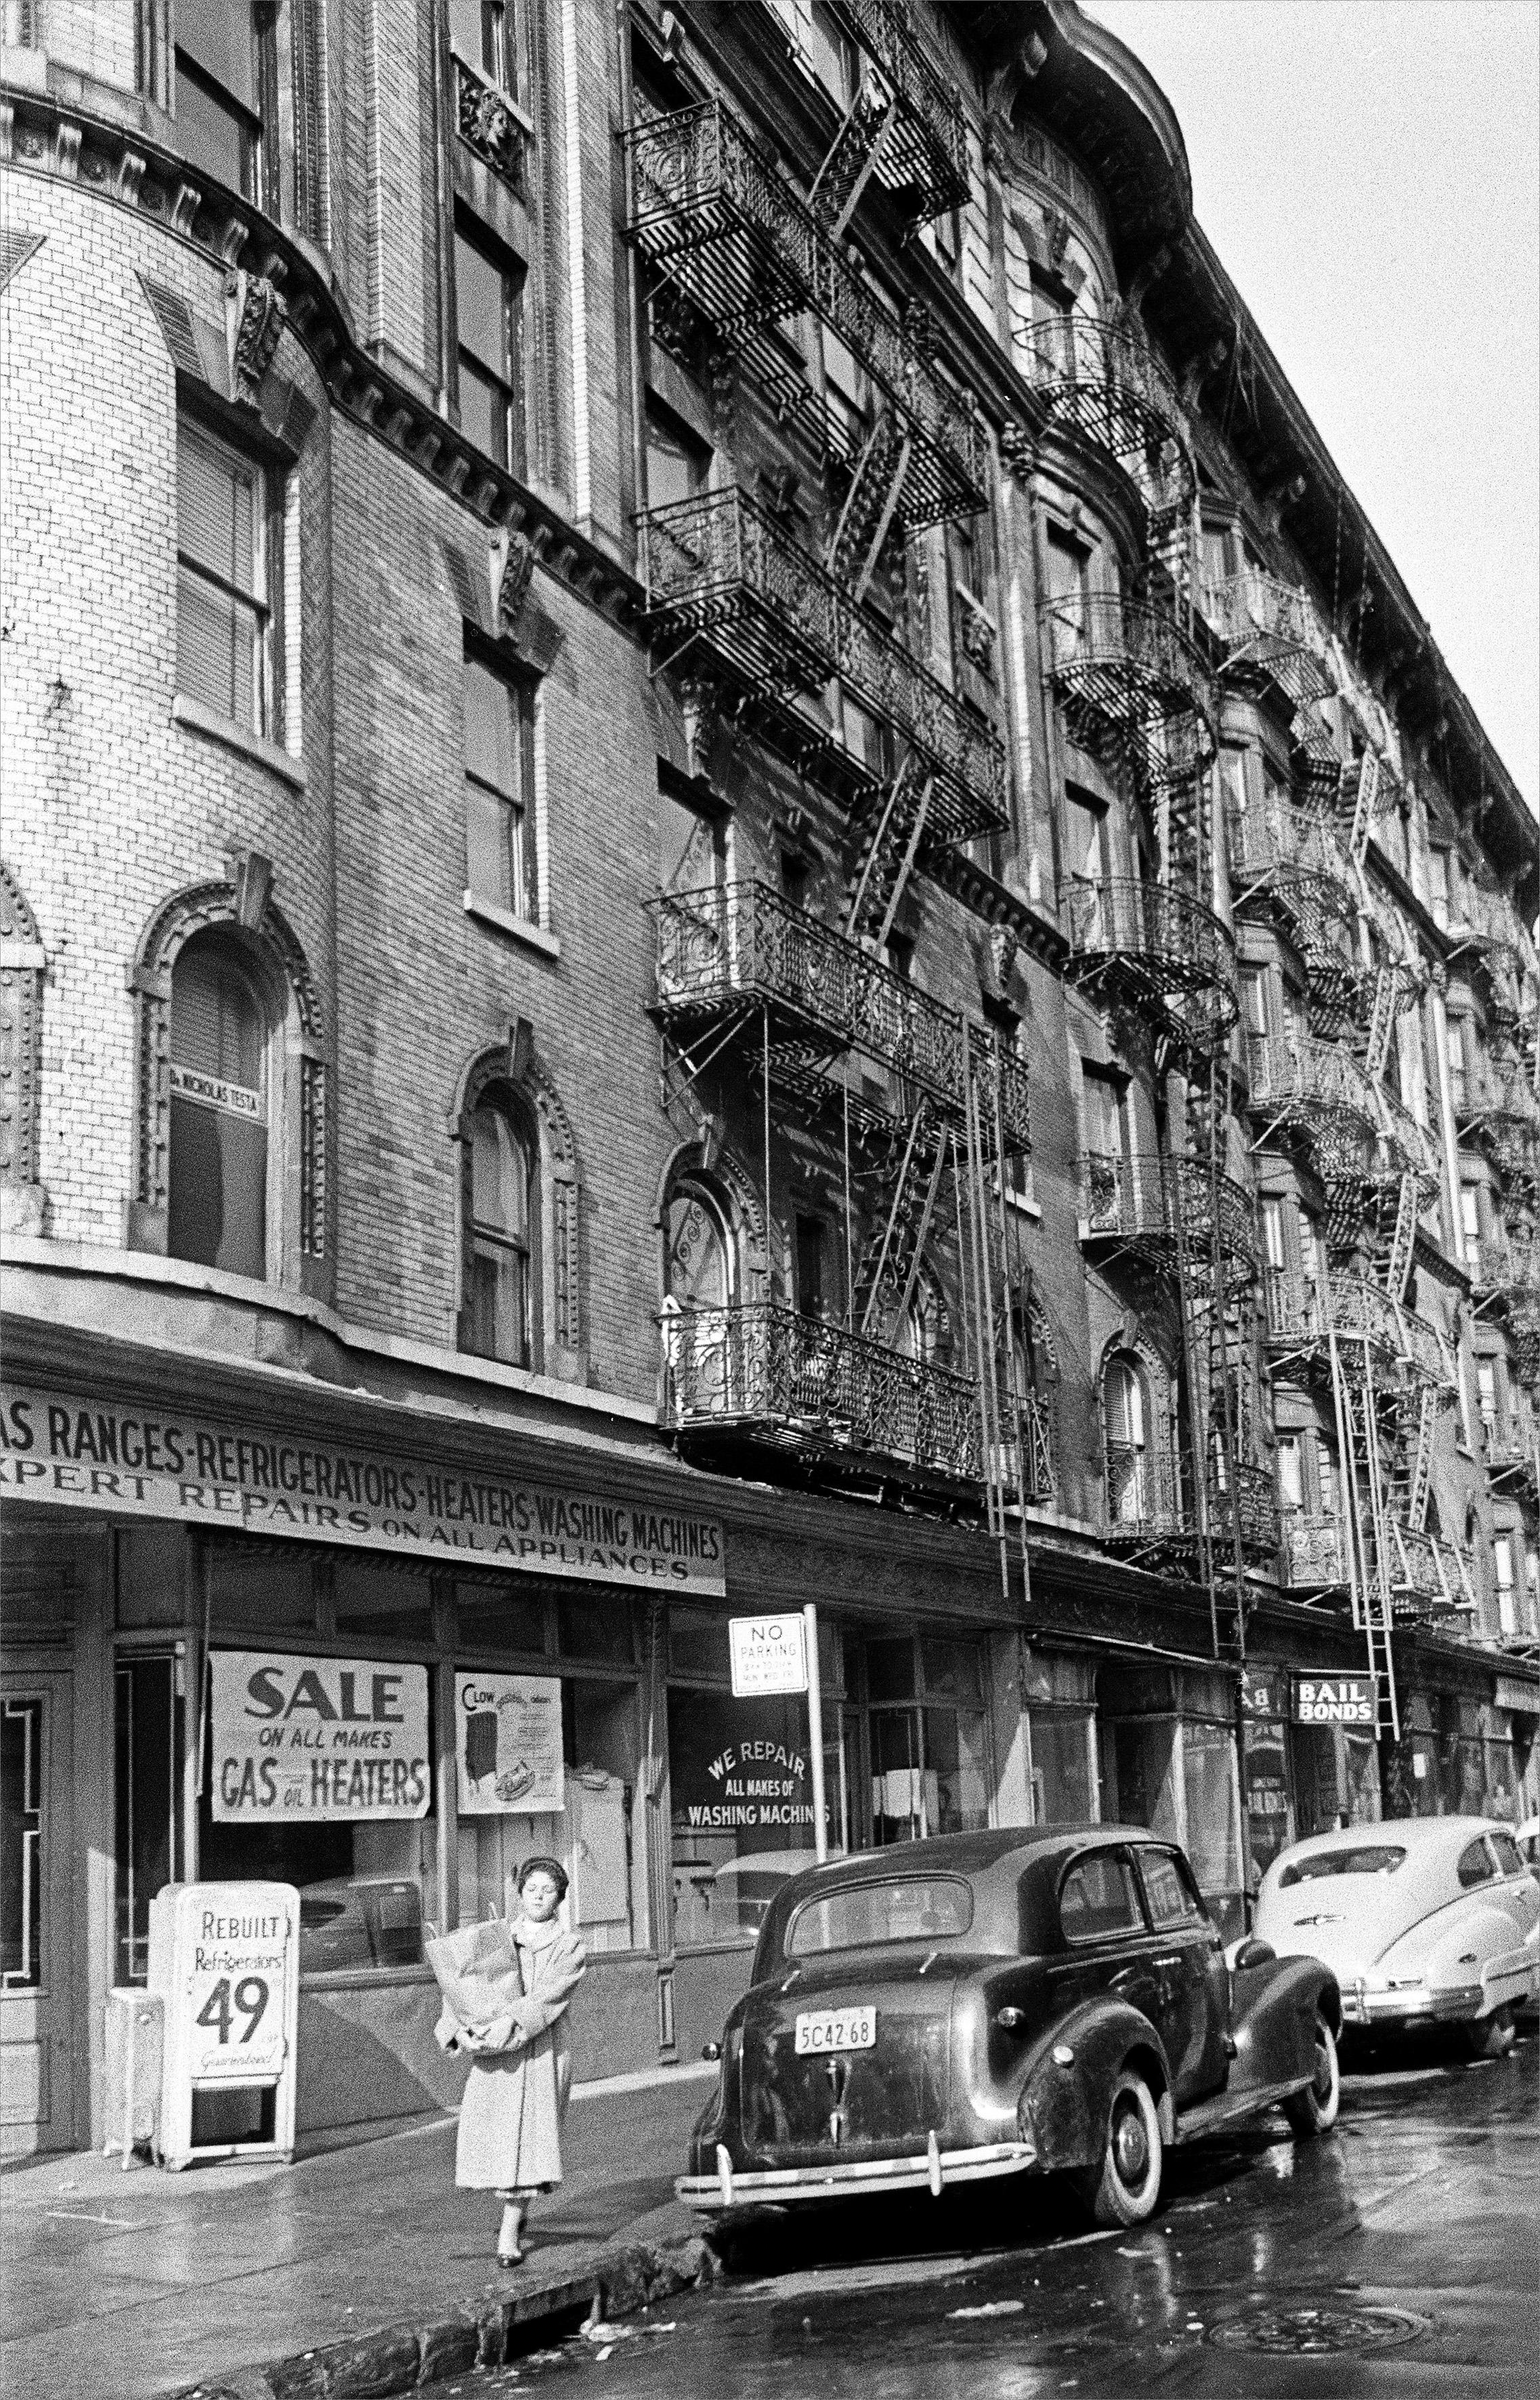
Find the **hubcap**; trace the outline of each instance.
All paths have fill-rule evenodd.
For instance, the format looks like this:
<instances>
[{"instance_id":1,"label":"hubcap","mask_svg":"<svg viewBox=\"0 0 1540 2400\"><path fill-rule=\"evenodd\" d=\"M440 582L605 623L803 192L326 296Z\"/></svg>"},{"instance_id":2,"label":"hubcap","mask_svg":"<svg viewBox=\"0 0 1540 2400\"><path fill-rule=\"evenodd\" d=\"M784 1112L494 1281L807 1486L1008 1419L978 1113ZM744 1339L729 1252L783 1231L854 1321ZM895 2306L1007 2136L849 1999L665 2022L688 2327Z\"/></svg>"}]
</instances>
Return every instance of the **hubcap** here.
<instances>
[{"instance_id":1,"label":"hubcap","mask_svg":"<svg viewBox=\"0 0 1540 2400\"><path fill-rule=\"evenodd\" d=\"M1125 2107L1120 2113L1114 2128L1113 2140L1114 2160L1121 2177L1126 2182L1137 2183L1146 2173L1149 2161L1149 2148L1141 2115L1136 2107Z\"/></svg>"}]
</instances>

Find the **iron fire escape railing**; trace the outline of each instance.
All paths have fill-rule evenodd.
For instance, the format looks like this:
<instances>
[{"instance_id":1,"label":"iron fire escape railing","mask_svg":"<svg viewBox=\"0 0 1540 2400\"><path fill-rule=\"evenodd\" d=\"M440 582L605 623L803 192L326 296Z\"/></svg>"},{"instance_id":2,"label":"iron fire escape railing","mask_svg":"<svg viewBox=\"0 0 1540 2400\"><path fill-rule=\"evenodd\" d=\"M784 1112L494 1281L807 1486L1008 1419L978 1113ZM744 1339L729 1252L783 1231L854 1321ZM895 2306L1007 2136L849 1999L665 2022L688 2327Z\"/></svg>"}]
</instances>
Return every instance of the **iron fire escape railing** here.
<instances>
[{"instance_id":1,"label":"iron fire escape railing","mask_svg":"<svg viewBox=\"0 0 1540 2400\"><path fill-rule=\"evenodd\" d=\"M810 1450L893 1464L939 1483L979 1485L984 1480L977 1387L972 1379L900 1353L830 1321L767 1301L683 1310L664 1316L661 1330L665 1379L663 1423L676 1432L720 1435L741 1430L805 1453Z\"/></svg>"},{"instance_id":2,"label":"iron fire escape railing","mask_svg":"<svg viewBox=\"0 0 1540 2400\"><path fill-rule=\"evenodd\" d=\"M631 233L638 247L722 337L746 348L753 366L781 403L796 408L811 404L814 394L790 353L771 349L758 335L780 320L813 309L867 372L893 409L909 445L902 493L906 522L921 525L976 511L986 503L988 466L982 430L970 396L939 375L911 332L862 277L723 102L715 100L633 125L626 136L632 170ZM846 449L844 420L835 412L827 421L834 448Z\"/></svg>"},{"instance_id":3,"label":"iron fire escape railing","mask_svg":"<svg viewBox=\"0 0 1540 2400\"><path fill-rule=\"evenodd\" d=\"M934 779L928 831L944 844L968 839L1006 823L1005 757L1001 739L849 598L838 583L789 537L770 515L736 488L704 494L647 513L641 523L649 630L677 638L695 637L728 677L752 695L786 701L793 691L820 692L832 676L920 756Z\"/></svg>"},{"instance_id":4,"label":"iron fire escape railing","mask_svg":"<svg viewBox=\"0 0 1540 2400\"><path fill-rule=\"evenodd\" d=\"M1201 1275L1212 1250L1216 1207L1220 1243L1229 1279L1249 1280L1255 1271L1256 1224L1253 1202L1246 1188L1227 1176L1211 1178L1203 1160L1152 1153L1126 1156L1091 1152L1082 1160L1082 1240L1119 1255L1133 1255L1158 1271L1174 1271L1177 1262L1179 1219L1197 1273Z\"/></svg>"},{"instance_id":5,"label":"iron fire escape railing","mask_svg":"<svg viewBox=\"0 0 1540 2400\"><path fill-rule=\"evenodd\" d=\"M1235 938L1213 909L1186 891L1168 885L1113 879L1100 881L1076 880L1070 885L1068 979L1083 987L1123 996L1181 1045L1207 1056L1229 1033L1236 1016Z\"/></svg>"},{"instance_id":6,"label":"iron fire escape railing","mask_svg":"<svg viewBox=\"0 0 1540 2400\"><path fill-rule=\"evenodd\" d=\"M1152 600L1135 601L1115 593L1082 592L1046 600L1040 611L1048 675L1062 703L1068 732L1077 745L1104 759L1129 764L1155 791L1189 784L1213 762L1217 745L1212 682L1201 655L1169 608Z\"/></svg>"}]
</instances>

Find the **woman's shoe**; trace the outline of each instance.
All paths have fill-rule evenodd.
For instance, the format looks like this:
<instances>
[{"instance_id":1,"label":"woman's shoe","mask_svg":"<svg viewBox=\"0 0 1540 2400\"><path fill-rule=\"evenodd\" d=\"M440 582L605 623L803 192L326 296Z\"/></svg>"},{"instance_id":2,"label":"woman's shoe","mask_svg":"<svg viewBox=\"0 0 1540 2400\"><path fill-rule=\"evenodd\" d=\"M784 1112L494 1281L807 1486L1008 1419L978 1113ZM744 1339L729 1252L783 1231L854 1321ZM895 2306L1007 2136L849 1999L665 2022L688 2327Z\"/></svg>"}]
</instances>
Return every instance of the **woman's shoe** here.
<instances>
[{"instance_id":1,"label":"woman's shoe","mask_svg":"<svg viewBox=\"0 0 1540 2400\"><path fill-rule=\"evenodd\" d=\"M524 2263L525 2253L522 2248L510 2252L499 2251L497 2255L498 2267L506 2270Z\"/></svg>"}]
</instances>

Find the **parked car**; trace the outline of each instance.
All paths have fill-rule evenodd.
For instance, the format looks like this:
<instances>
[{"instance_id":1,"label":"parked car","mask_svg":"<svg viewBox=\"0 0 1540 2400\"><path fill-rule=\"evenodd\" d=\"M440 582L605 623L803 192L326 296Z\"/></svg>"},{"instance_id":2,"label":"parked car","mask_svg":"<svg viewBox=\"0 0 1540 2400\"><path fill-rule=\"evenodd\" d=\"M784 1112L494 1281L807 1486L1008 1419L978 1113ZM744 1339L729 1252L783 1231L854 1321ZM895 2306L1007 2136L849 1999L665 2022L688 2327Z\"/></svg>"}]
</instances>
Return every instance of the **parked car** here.
<instances>
[{"instance_id":1,"label":"parked car","mask_svg":"<svg viewBox=\"0 0 1540 2400\"><path fill-rule=\"evenodd\" d=\"M1522 1860L1531 1874L1540 1881L1540 1816L1533 1816L1520 1822L1515 1830L1515 1839Z\"/></svg>"},{"instance_id":2,"label":"parked car","mask_svg":"<svg viewBox=\"0 0 1540 2400\"><path fill-rule=\"evenodd\" d=\"M1332 1972L1309 1958L1283 1962L1253 1940L1227 1957L1185 1857L1173 1845L1135 1829L1079 1825L944 1836L843 1860L792 1876L772 1898L757 1940L750 1988L727 2018L717 2089L695 2127L680 2199L715 2217L750 2207L924 2188L934 2193L984 2178L1065 2170L1099 2223L1134 2224L1157 2207L1165 2149L1278 2104L1301 2135L1326 2130L1337 2116L1339 1998Z\"/></svg>"},{"instance_id":3,"label":"parked car","mask_svg":"<svg viewBox=\"0 0 1540 2400\"><path fill-rule=\"evenodd\" d=\"M1540 1992L1540 1889L1525 1866L1511 1827L1477 1817L1393 1820L1327 1834L1290 1846L1268 1869L1259 1890L1254 1930L1281 1956L1314 1956L1335 1973L1342 1995L1343 2023L1350 2026L1402 2025L1418 2021L1457 2022L1469 2027L1468 2040L1477 2055L1500 2055L1514 2040L1513 2011Z\"/></svg>"}]
</instances>

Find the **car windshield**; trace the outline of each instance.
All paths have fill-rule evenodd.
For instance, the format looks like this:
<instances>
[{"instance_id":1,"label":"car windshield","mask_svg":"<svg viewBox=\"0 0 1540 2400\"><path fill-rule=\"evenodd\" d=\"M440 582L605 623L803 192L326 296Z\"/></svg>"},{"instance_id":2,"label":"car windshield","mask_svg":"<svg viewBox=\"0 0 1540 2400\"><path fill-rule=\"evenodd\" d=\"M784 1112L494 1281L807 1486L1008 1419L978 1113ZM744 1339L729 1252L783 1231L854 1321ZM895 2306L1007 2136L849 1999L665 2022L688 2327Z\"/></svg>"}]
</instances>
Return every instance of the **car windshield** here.
<instances>
[{"instance_id":1,"label":"car windshield","mask_svg":"<svg viewBox=\"0 0 1540 2400\"><path fill-rule=\"evenodd\" d=\"M859 1885L806 1902L793 1917L786 1938L786 1954L796 1957L877 1944L914 1942L967 1932L973 1921L973 1895L968 1884L952 1877L930 1877Z\"/></svg>"},{"instance_id":2,"label":"car windshield","mask_svg":"<svg viewBox=\"0 0 1540 2400\"><path fill-rule=\"evenodd\" d=\"M1391 1875L1404 1863L1407 1854L1404 1848L1382 1844L1323 1851L1292 1861L1282 1870L1278 1887L1283 1889L1305 1881L1344 1875L1360 1876Z\"/></svg>"}]
</instances>

